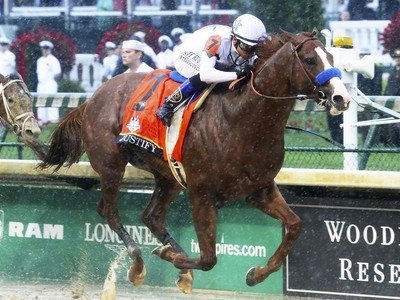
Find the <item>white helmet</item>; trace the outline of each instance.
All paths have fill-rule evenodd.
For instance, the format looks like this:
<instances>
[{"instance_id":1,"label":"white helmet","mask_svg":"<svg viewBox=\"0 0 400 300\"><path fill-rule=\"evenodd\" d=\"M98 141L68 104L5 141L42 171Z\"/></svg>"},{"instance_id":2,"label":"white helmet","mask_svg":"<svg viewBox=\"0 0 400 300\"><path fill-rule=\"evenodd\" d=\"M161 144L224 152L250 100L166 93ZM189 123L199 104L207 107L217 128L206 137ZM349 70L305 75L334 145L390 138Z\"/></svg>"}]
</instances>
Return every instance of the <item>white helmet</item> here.
<instances>
[{"instance_id":1,"label":"white helmet","mask_svg":"<svg viewBox=\"0 0 400 300\"><path fill-rule=\"evenodd\" d=\"M232 26L232 32L235 37L244 43L248 45L253 46L257 44L260 40L266 37L266 30L264 25L262 21L258 18L252 15L248 14L244 14L236 18Z\"/></svg>"}]
</instances>

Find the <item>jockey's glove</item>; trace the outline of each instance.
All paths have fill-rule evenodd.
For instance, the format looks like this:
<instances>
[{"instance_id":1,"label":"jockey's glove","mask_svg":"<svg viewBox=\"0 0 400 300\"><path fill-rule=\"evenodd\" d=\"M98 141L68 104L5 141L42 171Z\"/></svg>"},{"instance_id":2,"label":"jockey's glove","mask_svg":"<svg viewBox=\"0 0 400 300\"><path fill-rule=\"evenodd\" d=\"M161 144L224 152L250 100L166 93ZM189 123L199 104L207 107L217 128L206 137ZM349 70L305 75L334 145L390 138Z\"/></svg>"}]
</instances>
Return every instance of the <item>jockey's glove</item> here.
<instances>
[{"instance_id":1,"label":"jockey's glove","mask_svg":"<svg viewBox=\"0 0 400 300\"><path fill-rule=\"evenodd\" d=\"M243 77L245 77L249 78L250 76L250 72L253 68L253 66L248 64L244 64L246 65L243 65L235 67L235 71L237 75L237 79L239 79Z\"/></svg>"}]
</instances>

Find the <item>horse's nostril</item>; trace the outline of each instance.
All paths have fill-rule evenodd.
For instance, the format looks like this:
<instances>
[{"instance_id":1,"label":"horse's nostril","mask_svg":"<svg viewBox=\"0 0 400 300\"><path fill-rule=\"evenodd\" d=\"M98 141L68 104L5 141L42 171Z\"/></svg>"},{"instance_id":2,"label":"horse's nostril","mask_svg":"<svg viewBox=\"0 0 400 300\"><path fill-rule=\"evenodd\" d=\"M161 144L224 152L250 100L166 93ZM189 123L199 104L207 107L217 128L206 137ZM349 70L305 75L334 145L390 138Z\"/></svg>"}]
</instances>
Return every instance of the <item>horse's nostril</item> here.
<instances>
[{"instance_id":1,"label":"horse's nostril","mask_svg":"<svg viewBox=\"0 0 400 300\"><path fill-rule=\"evenodd\" d=\"M37 138L39 136L40 132L39 130L39 132L35 131L33 131L29 129L30 130L25 130L24 133L25 136L32 138Z\"/></svg>"},{"instance_id":2,"label":"horse's nostril","mask_svg":"<svg viewBox=\"0 0 400 300\"><path fill-rule=\"evenodd\" d=\"M326 99L327 97L323 91L318 91L318 97L321 99Z\"/></svg>"},{"instance_id":3,"label":"horse's nostril","mask_svg":"<svg viewBox=\"0 0 400 300\"><path fill-rule=\"evenodd\" d=\"M338 109L339 111L343 111L347 109L349 105L349 103L346 103L344 100L343 96L339 95L335 95L332 99L333 100L333 104L337 110Z\"/></svg>"}]
</instances>

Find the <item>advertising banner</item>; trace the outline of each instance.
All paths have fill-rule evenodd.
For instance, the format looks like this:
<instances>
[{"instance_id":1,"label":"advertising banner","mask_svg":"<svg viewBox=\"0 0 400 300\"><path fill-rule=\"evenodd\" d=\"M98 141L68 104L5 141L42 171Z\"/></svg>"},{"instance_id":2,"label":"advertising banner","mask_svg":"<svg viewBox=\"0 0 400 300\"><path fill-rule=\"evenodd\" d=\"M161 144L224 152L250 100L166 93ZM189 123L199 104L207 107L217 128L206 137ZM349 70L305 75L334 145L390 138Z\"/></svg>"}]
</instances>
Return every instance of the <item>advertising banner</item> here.
<instances>
[{"instance_id":1,"label":"advertising banner","mask_svg":"<svg viewBox=\"0 0 400 300\"><path fill-rule=\"evenodd\" d=\"M1 185L0 190L2 197L0 203L0 280L44 280L96 282L104 282L111 265L117 260L117 284L127 283L126 273L132 263L126 254L125 247L117 236L96 212L96 207L100 197L100 191L86 191L73 188L46 186ZM264 266L277 248L282 238L281 224L241 201L220 209L217 233L217 265L210 271L195 270L193 288L281 294L283 285L283 274L281 270L270 276L265 282L254 287L248 287L245 282L245 275L251 267L259 265ZM140 216L151 196L148 191L125 191L120 194L119 203L120 215L127 230L141 247L148 274L143 284L153 286L175 286L175 281L179 270L150 252L160 244L142 222ZM200 252L192 222L188 197L183 193L172 206L169 211L166 224L171 233L191 257L199 258Z\"/></svg>"},{"instance_id":2,"label":"advertising banner","mask_svg":"<svg viewBox=\"0 0 400 300\"><path fill-rule=\"evenodd\" d=\"M400 244L400 210L398 206L399 197L390 199L354 199L318 198L310 199L304 198L291 205L294 211L303 219L304 225L302 235L287 259L286 278L286 290L288 294L328 295L332 297L349 296L379 299L400 299L400 258L399 254Z\"/></svg>"}]
</instances>

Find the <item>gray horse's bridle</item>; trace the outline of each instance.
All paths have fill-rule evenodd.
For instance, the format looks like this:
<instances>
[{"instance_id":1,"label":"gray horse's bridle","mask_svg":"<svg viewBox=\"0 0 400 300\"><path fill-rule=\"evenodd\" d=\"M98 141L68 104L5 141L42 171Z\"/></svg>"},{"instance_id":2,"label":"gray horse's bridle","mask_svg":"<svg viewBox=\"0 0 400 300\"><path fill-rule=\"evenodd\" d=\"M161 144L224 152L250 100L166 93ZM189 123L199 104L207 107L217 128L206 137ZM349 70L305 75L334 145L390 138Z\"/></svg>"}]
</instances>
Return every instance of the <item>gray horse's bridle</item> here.
<instances>
[{"instance_id":1,"label":"gray horse's bridle","mask_svg":"<svg viewBox=\"0 0 400 300\"><path fill-rule=\"evenodd\" d=\"M11 125L15 134L18 135L22 133L22 137L24 134L25 130L28 120L32 118L35 119L33 112L27 112L20 114L22 115L14 116L14 115L10 108L8 101L5 95L5 89L10 85L13 83L19 82L23 82L23 80L17 79L10 81L3 85L3 83L0 83L0 91L4 108L6 113L7 117L6 121ZM20 120L23 119L22 128L17 124L15 123ZM0 119L4 120L4 119L0 117ZM6 125L6 122L2 122L5 123Z\"/></svg>"}]
</instances>

